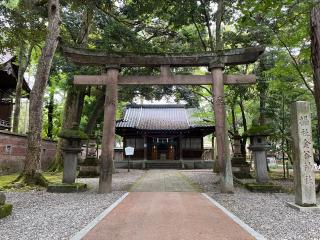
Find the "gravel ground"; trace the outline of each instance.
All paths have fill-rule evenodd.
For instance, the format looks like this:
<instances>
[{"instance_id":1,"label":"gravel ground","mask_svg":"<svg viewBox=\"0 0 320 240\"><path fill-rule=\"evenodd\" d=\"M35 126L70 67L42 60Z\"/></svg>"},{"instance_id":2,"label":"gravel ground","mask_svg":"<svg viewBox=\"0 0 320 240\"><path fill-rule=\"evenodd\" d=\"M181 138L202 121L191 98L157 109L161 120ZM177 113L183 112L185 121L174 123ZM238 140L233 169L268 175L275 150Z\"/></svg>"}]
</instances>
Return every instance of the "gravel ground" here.
<instances>
[{"instance_id":1,"label":"gravel ground","mask_svg":"<svg viewBox=\"0 0 320 240\"><path fill-rule=\"evenodd\" d=\"M113 193L109 194L97 194L96 191L98 183L98 179L82 179L78 181L87 182L90 188L88 192L78 193L61 194L53 193L48 193L44 191L12 192L6 192L7 202L12 203L14 207L12 215L4 219L0 219L0 240L6 239L10 240L17 239L68 239L73 235L84 227L114 202L127 191L129 186L136 180L143 175L144 171L132 170L129 174L124 169L113 175Z\"/></svg>"},{"instance_id":2,"label":"gravel ground","mask_svg":"<svg viewBox=\"0 0 320 240\"><path fill-rule=\"evenodd\" d=\"M182 171L182 173L200 185L207 194L233 213L258 232L263 235L268 239L292 239L303 240L320 239L320 213L302 213L286 206L286 201L294 202L294 194L278 193L269 194L261 193L252 193L238 186L236 186L234 194L221 194L219 190L219 177L210 171ZM319 196L316 201L320 203Z\"/></svg>"}]
</instances>

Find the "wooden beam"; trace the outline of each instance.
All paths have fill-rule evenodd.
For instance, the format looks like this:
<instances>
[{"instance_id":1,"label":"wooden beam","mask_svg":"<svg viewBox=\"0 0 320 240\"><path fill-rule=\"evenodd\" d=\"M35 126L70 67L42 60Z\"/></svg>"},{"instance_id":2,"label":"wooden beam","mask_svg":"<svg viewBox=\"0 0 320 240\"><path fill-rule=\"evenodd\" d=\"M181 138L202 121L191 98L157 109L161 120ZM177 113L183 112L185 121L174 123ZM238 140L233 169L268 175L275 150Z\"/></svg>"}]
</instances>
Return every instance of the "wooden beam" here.
<instances>
[{"instance_id":1,"label":"wooden beam","mask_svg":"<svg viewBox=\"0 0 320 240\"><path fill-rule=\"evenodd\" d=\"M167 65L173 67L185 67L208 66L213 62L221 62L227 65L233 65L246 64L255 62L264 51L264 47L260 46L236 49L232 49L214 52L207 52L194 54L187 53L145 54L141 54L118 52L111 53L103 50L99 50L79 49L66 47L62 47L64 55L72 62L78 65L98 66L113 65L117 65L121 67L158 67L163 65Z\"/></svg>"},{"instance_id":2,"label":"wooden beam","mask_svg":"<svg viewBox=\"0 0 320 240\"><path fill-rule=\"evenodd\" d=\"M135 85L137 84L142 85L207 85L212 84L212 75L162 75L160 76L119 76L118 85ZM110 80L103 75L74 75L74 85L104 85L108 84ZM253 73L248 75L224 75L223 80L225 85L248 84L256 84L256 77Z\"/></svg>"}]
</instances>

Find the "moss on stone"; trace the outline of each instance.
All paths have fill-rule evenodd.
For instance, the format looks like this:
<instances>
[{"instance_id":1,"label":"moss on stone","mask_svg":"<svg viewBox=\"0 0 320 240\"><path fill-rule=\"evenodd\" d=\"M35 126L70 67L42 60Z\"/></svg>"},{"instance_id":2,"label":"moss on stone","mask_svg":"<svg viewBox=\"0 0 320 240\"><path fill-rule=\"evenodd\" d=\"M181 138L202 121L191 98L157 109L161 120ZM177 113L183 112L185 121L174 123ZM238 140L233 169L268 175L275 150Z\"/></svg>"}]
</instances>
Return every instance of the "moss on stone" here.
<instances>
[{"instance_id":1,"label":"moss on stone","mask_svg":"<svg viewBox=\"0 0 320 240\"><path fill-rule=\"evenodd\" d=\"M254 125L243 134L247 136L264 135L272 135L273 131L274 133L272 126L269 124L265 124L267 125Z\"/></svg>"},{"instance_id":2,"label":"moss on stone","mask_svg":"<svg viewBox=\"0 0 320 240\"><path fill-rule=\"evenodd\" d=\"M79 139L84 140L88 139L87 133L86 135L83 131L82 131L78 129L74 129L74 128L72 129L67 129L60 132L58 136L61 138L70 139Z\"/></svg>"},{"instance_id":3,"label":"moss on stone","mask_svg":"<svg viewBox=\"0 0 320 240\"><path fill-rule=\"evenodd\" d=\"M99 172L91 171L81 171L80 169L78 176L76 177L81 178L94 178L99 177L100 173Z\"/></svg>"},{"instance_id":4,"label":"moss on stone","mask_svg":"<svg viewBox=\"0 0 320 240\"><path fill-rule=\"evenodd\" d=\"M270 192L283 192L283 190L281 186L273 184L274 183L246 183L245 186L249 191L254 192L265 192L263 193Z\"/></svg>"},{"instance_id":5,"label":"moss on stone","mask_svg":"<svg viewBox=\"0 0 320 240\"><path fill-rule=\"evenodd\" d=\"M12 213L12 208L13 208L12 204L9 204L7 203L3 205L0 205L0 219L8 216Z\"/></svg>"},{"instance_id":6,"label":"moss on stone","mask_svg":"<svg viewBox=\"0 0 320 240\"><path fill-rule=\"evenodd\" d=\"M68 193L81 192L86 190L87 189L87 185L83 183L66 184L64 183L56 183L52 184L49 184L47 188L48 193L49 192L64 193Z\"/></svg>"}]
</instances>

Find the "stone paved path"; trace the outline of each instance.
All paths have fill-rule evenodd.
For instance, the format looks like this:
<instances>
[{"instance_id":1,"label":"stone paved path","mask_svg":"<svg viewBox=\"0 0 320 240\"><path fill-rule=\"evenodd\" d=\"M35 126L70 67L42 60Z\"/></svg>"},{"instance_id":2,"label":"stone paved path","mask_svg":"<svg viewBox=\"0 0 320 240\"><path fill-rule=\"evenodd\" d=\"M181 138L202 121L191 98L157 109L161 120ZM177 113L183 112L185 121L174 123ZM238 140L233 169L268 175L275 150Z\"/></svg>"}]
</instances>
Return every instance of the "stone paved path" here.
<instances>
[{"instance_id":1,"label":"stone paved path","mask_svg":"<svg viewBox=\"0 0 320 240\"><path fill-rule=\"evenodd\" d=\"M182 175L176 170L149 170L145 176L134 184L130 191L133 192L194 192L198 190L189 183L183 175Z\"/></svg>"},{"instance_id":2,"label":"stone paved path","mask_svg":"<svg viewBox=\"0 0 320 240\"><path fill-rule=\"evenodd\" d=\"M151 170L144 177L135 183L127 197L89 231L82 239L91 240L101 240L105 239L112 240L204 240L247 240L255 238L234 221L225 213L211 202L203 195L197 192L195 188L178 171L172 170Z\"/></svg>"}]
</instances>

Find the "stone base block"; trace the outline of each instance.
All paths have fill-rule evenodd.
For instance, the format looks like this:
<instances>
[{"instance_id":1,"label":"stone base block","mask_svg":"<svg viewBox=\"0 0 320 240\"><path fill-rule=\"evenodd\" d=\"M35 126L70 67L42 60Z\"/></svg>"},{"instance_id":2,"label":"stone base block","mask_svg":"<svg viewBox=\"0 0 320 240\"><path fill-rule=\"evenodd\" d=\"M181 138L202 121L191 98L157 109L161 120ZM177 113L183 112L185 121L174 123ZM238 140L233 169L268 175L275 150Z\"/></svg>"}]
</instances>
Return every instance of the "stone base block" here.
<instances>
[{"instance_id":1,"label":"stone base block","mask_svg":"<svg viewBox=\"0 0 320 240\"><path fill-rule=\"evenodd\" d=\"M80 165L79 174L78 173L78 178L85 178L98 177L100 174L100 167L98 166L88 166Z\"/></svg>"},{"instance_id":2,"label":"stone base block","mask_svg":"<svg viewBox=\"0 0 320 240\"><path fill-rule=\"evenodd\" d=\"M236 178L243 179L251 179L252 177L250 173L250 168L246 166L240 166L238 167L232 167L233 173L233 174Z\"/></svg>"},{"instance_id":3,"label":"stone base block","mask_svg":"<svg viewBox=\"0 0 320 240\"><path fill-rule=\"evenodd\" d=\"M232 163L232 168L233 174L236 178L243 179L248 179L252 178L251 174L250 173L250 165L246 162L244 158L240 157L233 157L231 161Z\"/></svg>"},{"instance_id":4,"label":"stone base block","mask_svg":"<svg viewBox=\"0 0 320 240\"><path fill-rule=\"evenodd\" d=\"M62 183L55 183L53 184L49 184L47 188L48 193L49 192L62 193L69 193L82 192L86 190L87 190L87 185L83 183L66 184Z\"/></svg>"},{"instance_id":5,"label":"stone base block","mask_svg":"<svg viewBox=\"0 0 320 240\"><path fill-rule=\"evenodd\" d=\"M233 175L238 178L241 179L251 179L252 177L250 173L250 167L246 165L243 165L239 166L232 166Z\"/></svg>"},{"instance_id":6,"label":"stone base block","mask_svg":"<svg viewBox=\"0 0 320 240\"><path fill-rule=\"evenodd\" d=\"M82 161L80 165L87 166L95 166L99 165L99 159L98 159L94 157L89 157L85 158L83 162Z\"/></svg>"},{"instance_id":7,"label":"stone base block","mask_svg":"<svg viewBox=\"0 0 320 240\"><path fill-rule=\"evenodd\" d=\"M301 212L320 212L320 207L318 205L314 206L301 206L292 202L286 202L286 205L292 208Z\"/></svg>"},{"instance_id":8,"label":"stone base block","mask_svg":"<svg viewBox=\"0 0 320 240\"><path fill-rule=\"evenodd\" d=\"M7 203L3 205L0 205L0 219L8 216L12 213L12 208L13 208L12 204L9 204Z\"/></svg>"},{"instance_id":9,"label":"stone base block","mask_svg":"<svg viewBox=\"0 0 320 240\"><path fill-rule=\"evenodd\" d=\"M249 191L254 192L274 193L275 192L283 192L283 190L281 186L273 184L274 183L246 183L245 186Z\"/></svg>"}]
</instances>

